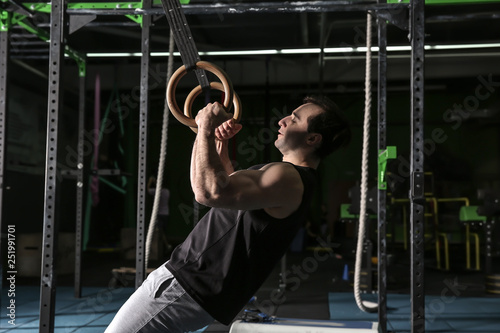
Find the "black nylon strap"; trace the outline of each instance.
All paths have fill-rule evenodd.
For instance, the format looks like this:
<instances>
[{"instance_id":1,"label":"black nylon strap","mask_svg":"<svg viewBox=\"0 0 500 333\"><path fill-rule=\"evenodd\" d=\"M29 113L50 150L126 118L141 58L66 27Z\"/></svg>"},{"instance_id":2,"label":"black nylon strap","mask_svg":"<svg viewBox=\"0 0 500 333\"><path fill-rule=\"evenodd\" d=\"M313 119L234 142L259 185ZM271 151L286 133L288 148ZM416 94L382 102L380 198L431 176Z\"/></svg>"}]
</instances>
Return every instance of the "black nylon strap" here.
<instances>
[{"instance_id":1,"label":"black nylon strap","mask_svg":"<svg viewBox=\"0 0 500 333\"><path fill-rule=\"evenodd\" d=\"M197 79L203 90L209 89L209 82L205 71L201 69L196 69L196 63L201 60L199 56L198 51L193 39L179 0L161 0L163 8L165 13L181 56L182 61L188 71L193 70L194 68Z\"/></svg>"}]
</instances>

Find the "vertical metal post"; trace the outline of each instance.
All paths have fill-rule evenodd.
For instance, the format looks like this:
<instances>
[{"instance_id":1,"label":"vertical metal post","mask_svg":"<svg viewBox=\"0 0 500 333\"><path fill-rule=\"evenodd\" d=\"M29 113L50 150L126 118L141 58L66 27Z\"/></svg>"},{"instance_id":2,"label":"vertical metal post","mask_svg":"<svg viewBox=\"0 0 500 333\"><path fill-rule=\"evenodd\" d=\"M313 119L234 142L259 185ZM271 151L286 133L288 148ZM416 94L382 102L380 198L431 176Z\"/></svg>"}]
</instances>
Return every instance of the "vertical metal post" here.
<instances>
[{"instance_id":1,"label":"vertical metal post","mask_svg":"<svg viewBox=\"0 0 500 333\"><path fill-rule=\"evenodd\" d=\"M410 0L410 26L411 62L412 67L411 78L411 128L410 201L411 247L411 315L412 332L425 332L425 301L424 278L424 206L425 202L424 191L424 156L423 152L424 136L424 10L425 0Z\"/></svg>"},{"instance_id":2,"label":"vertical metal post","mask_svg":"<svg viewBox=\"0 0 500 333\"><path fill-rule=\"evenodd\" d=\"M484 226L485 230L485 268L484 272L486 275L491 274L492 270L492 260L493 230L493 226L495 222L495 218L492 216L487 216L487 221L486 221Z\"/></svg>"},{"instance_id":3,"label":"vertical metal post","mask_svg":"<svg viewBox=\"0 0 500 333\"><path fill-rule=\"evenodd\" d=\"M82 233L83 225L83 196L84 190L84 150L85 128L85 87L86 79L85 75L81 75L79 79L79 99L78 122L78 132L77 155L77 171L76 194L76 220L75 243L75 265L74 288L74 294L75 298L80 298L82 289L81 282L82 254L82 241L83 237Z\"/></svg>"},{"instance_id":4,"label":"vertical metal post","mask_svg":"<svg viewBox=\"0 0 500 333\"><path fill-rule=\"evenodd\" d=\"M387 333L387 243L386 228L386 189L379 188L378 191L378 305L379 326L382 333ZM387 148L386 137L386 116L387 94L387 25L384 19L378 17L378 45L379 49L378 58L378 149L379 153ZM385 3L387 0L379 0L378 3Z\"/></svg>"},{"instance_id":5,"label":"vertical metal post","mask_svg":"<svg viewBox=\"0 0 500 333\"><path fill-rule=\"evenodd\" d=\"M50 40L48 98L46 156L44 213L43 220L42 257L41 280L40 313L39 332L54 332L54 327L56 280L55 262L57 239L56 195L57 177L57 171L58 117L60 105L62 101L61 82L61 72L64 52L63 51L65 21L64 17L65 11L65 0L52 0L51 6Z\"/></svg>"},{"instance_id":6,"label":"vertical metal post","mask_svg":"<svg viewBox=\"0 0 500 333\"><path fill-rule=\"evenodd\" d=\"M8 77L9 44L9 32L8 27L6 27L0 31L0 235L3 231L2 218L4 179L4 173L5 165L4 167L5 153L5 140L6 120L8 104L8 95L7 91ZM3 278L4 276L3 265L0 263L0 290L2 290ZM3 251L3 244L1 236L0 239L0 251ZM2 261L5 258L1 258Z\"/></svg>"},{"instance_id":7,"label":"vertical metal post","mask_svg":"<svg viewBox=\"0 0 500 333\"><path fill-rule=\"evenodd\" d=\"M141 73L140 104L139 131L138 177L138 191L137 214L136 263L136 289L141 285L145 277L145 236L146 228L145 224L146 220L145 210L146 196L146 168L147 138L149 99L149 78L150 56L150 35L151 15L144 15L142 19L142 42ZM152 0L143 0L144 9L151 8Z\"/></svg>"}]
</instances>

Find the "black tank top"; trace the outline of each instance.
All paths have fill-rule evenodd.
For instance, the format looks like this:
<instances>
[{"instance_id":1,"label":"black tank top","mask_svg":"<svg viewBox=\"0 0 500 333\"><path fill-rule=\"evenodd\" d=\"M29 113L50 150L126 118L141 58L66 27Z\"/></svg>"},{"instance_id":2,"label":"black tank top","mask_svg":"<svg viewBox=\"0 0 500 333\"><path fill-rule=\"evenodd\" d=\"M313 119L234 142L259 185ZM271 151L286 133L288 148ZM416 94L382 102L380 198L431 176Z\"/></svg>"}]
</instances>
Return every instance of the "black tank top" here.
<instances>
[{"instance_id":1,"label":"black tank top","mask_svg":"<svg viewBox=\"0 0 500 333\"><path fill-rule=\"evenodd\" d=\"M297 210L286 218L278 219L269 215L262 209L249 211L212 208L198 223L182 244L175 248L166 266L191 297L196 301L214 318L227 326L246 304L262 284L285 253L300 227L304 224L316 182L316 173L314 169L293 165L300 175L304 186L304 190L301 204ZM261 164L250 169L260 169Z\"/></svg>"}]
</instances>

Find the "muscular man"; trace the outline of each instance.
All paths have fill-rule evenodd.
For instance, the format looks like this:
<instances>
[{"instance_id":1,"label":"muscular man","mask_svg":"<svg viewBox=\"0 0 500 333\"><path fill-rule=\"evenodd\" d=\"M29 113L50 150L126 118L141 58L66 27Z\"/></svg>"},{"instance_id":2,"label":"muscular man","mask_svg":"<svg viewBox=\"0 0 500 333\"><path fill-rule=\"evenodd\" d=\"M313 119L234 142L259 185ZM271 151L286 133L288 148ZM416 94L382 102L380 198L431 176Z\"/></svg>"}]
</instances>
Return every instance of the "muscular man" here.
<instances>
[{"instance_id":1,"label":"muscular man","mask_svg":"<svg viewBox=\"0 0 500 333\"><path fill-rule=\"evenodd\" d=\"M343 116L334 103L326 98L306 98L303 104L278 123L280 127L275 145L283 155L282 162L259 165L246 170L233 171L227 152L227 141L241 129L241 125L235 123L219 103L209 104L196 115L198 132L193 148L191 166L191 184L197 201L212 208L200 221L182 244L174 250L169 261L153 272L123 306L112 321L105 333L150 332L173 332L180 333L198 330L216 320L228 325L255 293L287 250L299 227L304 223L316 181L316 170L322 158L350 141L350 130Z\"/></svg>"}]
</instances>

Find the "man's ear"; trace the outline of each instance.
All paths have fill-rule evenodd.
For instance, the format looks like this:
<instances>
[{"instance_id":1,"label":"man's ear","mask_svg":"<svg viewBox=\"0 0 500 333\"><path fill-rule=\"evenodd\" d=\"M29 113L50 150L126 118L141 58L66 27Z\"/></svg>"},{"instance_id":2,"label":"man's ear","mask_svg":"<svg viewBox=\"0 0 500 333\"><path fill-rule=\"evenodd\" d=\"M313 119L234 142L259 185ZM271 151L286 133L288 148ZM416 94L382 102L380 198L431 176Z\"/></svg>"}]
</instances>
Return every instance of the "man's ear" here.
<instances>
[{"instance_id":1,"label":"man's ear","mask_svg":"<svg viewBox=\"0 0 500 333\"><path fill-rule=\"evenodd\" d=\"M314 146L318 145L321 143L322 139L322 135L318 133L309 133L308 135L307 142L309 145Z\"/></svg>"}]
</instances>

